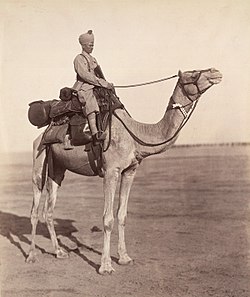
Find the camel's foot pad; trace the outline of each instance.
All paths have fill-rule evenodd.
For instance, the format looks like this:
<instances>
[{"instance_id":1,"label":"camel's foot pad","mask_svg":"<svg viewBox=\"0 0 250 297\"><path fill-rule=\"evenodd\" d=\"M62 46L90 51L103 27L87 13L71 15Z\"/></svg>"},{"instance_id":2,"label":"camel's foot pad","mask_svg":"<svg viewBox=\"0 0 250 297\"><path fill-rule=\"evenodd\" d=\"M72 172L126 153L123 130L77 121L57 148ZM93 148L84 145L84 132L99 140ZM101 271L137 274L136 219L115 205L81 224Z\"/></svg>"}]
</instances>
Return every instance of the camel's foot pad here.
<instances>
[{"instance_id":1,"label":"camel's foot pad","mask_svg":"<svg viewBox=\"0 0 250 297\"><path fill-rule=\"evenodd\" d=\"M69 253L67 252L61 248L57 250L56 253L56 258L61 259L65 259L69 257Z\"/></svg>"},{"instance_id":2,"label":"camel's foot pad","mask_svg":"<svg viewBox=\"0 0 250 297\"><path fill-rule=\"evenodd\" d=\"M104 275L111 275L114 271L115 273L115 271L111 264L107 263L109 264L102 264L100 268L99 269L99 274Z\"/></svg>"},{"instance_id":3,"label":"camel's foot pad","mask_svg":"<svg viewBox=\"0 0 250 297\"><path fill-rule=\"evenodd\" d=\"M129 257L128 255L123 255L125 256L120 257L119 261L118 259L118 264L121 265L132 265L134 264L134 260Z\"/></svg>"}]
</instances>

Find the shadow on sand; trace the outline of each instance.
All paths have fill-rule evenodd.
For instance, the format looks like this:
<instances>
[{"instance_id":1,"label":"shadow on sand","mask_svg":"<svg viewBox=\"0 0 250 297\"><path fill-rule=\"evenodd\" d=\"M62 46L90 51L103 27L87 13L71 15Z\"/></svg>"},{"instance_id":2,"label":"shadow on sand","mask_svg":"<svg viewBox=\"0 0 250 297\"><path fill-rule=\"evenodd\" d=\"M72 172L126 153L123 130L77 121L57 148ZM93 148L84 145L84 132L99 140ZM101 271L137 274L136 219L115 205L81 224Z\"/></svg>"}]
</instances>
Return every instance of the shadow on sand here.
<instances>
[{"instance_id":1,"label":"shadow on sand","mask_svg":"<svg viewBox=\"0 0 250 297\"><path fill-rule=\"evenodd\" d=\"M15 214L0 211L0 234L7 239L12 244L21 251L21 252L26 260L27 254L22 247L20 241L29 245L31 244L30 240L24 235L31 234L31 227L30 218L23 216L19 216ZM58 241L61 247L62 247L68 252L73 252L80 257L87 263L97 271L98 271L100 265L92 261L81 252L85 249L99 255L103 254L101 252L80 242L77 237L72 234L79 231L75 228L73 224L74 220L62 219L54 219L55 225L57 236L62 236L67 238L76 245L76 248L72 250L67 246L58 238ZM49 239L50 238L48 230L46 224L39 221L37 226L37 230L36 234L44 237ZM48 252L44 249L38 246L35 247L43 253L41 254L46 254L55 255ZM118 260L116 257L112 257L112 260L118 264ZM19 241L15 240L14 236L18 238Z\"/></svg>"}]
</instances>

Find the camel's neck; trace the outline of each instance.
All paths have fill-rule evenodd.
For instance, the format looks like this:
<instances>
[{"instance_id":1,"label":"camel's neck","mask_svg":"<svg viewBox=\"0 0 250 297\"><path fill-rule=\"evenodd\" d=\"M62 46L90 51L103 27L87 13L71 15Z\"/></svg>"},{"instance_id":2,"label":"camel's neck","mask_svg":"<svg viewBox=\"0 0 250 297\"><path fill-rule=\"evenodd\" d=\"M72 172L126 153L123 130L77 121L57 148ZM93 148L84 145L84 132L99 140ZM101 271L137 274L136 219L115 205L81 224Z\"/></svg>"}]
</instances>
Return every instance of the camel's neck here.
<instances>
[{"instance_id":1,"label":"camel's neck","mask_svg":"<svg viewBox=\"0 0 250 297\"><path fill-rule=\"evenodd\" d=\"M189 112L192 107L191 101L185 96L181 87L177 85L169 102L168 107L162 119L156 124L141 124L137 123L137 133L135 133L138 137L146 142L151 143L160 143L164 142L166 143L156 146L140 146L140 151L143 157L149 156L149 155L162 153L175 143L176 139L177 139L179 130L185 118L184 114ZM173 104L179 104L186 107L181 112L180 108L173 108Z\"/></svg>"},{"instance_id":2,"label":"camel's neck","mask_svg":"<svg viewBox=\"0 0 250 297\"><path fill-rule=\"evenodd\" d=\"M162 119L157 123L158 127L162 134L164 139L169 139L174 135L175 135L181 126L191 109L193 105L193 103L183 92L182 88L178 85L177 85L169 102L168 106Z\"/></svg>"}]
</instances>

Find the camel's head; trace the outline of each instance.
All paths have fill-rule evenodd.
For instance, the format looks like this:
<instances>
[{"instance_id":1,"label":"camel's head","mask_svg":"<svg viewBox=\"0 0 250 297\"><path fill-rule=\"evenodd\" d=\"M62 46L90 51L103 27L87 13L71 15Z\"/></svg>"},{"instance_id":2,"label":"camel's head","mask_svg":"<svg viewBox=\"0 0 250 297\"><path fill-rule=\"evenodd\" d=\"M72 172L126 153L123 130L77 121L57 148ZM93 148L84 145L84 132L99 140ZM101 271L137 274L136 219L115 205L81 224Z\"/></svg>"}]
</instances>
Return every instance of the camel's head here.
<instances>
[{"instance_id":1,"label":"camel's head","mask_svg":"<svg viewBox=\"0 0 250 297\"><path fill-rule=\"evenodd\" d=\"M200 96L202 94L213 85L216 84L220 83L222 79L222 74L217 70L213 68L209 68L211 69L201 70L187 71L182 73L180 70L178 74L179 78L179 83L182 88L185 92L188 97L193 101L198 99Z\"/></svg>"}]
</instances>

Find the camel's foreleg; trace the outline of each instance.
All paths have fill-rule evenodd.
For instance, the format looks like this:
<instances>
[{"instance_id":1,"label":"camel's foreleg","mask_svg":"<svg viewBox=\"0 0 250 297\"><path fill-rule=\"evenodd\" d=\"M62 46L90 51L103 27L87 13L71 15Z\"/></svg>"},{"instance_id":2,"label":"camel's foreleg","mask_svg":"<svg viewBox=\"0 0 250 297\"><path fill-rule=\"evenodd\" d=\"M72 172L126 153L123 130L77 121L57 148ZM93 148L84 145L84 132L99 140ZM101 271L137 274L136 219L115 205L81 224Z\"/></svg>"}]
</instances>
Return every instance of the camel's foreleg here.
<instances>
[{"instance_id":1,"label":"camel's foreleg","mask_svg":"<svg viewBox=\"0 0 250 297\"><path fill-rule=\"evenodd\" d=\"M53 216L54 208L56 203L57 193L59 186L52 178L48 177L47 184L47 195L44 206L43 215L47 225L50 235L53 247L57 258L66 258L68 257L68 253L61 248L58 243L55 230Z\"/></svg>"},{"instance_id":2,"label":"camel's foreleg","mask_svg":"<svg viewBox=\"0 0 250 297\"><path fill-rule=\"evenodd\" d=\"M110 243L111 233L113 229L114 222L113 207L115 193L118 180L120 174L119 169L115 168L117 169L110 170L112 169L106 170L104 178L104 200L105 198L104 207L103 221L104 231L104 243L102 256L101 261L101 265L99 269L99 273L102 274L109 273L109 274L113 272L114 270L111 263L110 250Z\"/></svg>"},{"instance_id":3,"label":"camel's foreleg","mask_svg":"<svg viewBox=\"0 0 250 297\"><path fill-rule=\"evenodd\" d=\"M131 258L128 256L126 248L125 239L125 226L127 214L128 200L130 191L134 178L136 171L137 166L135 166L122 173L121 177L121 181L119 197L118 218L118 232L119 236L118 243L118 251L119 259L118 263L122 265L125 265L133 262Z\"/></svg>"}]
</instances>

